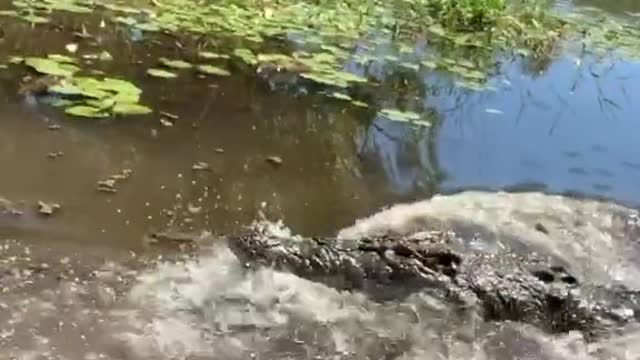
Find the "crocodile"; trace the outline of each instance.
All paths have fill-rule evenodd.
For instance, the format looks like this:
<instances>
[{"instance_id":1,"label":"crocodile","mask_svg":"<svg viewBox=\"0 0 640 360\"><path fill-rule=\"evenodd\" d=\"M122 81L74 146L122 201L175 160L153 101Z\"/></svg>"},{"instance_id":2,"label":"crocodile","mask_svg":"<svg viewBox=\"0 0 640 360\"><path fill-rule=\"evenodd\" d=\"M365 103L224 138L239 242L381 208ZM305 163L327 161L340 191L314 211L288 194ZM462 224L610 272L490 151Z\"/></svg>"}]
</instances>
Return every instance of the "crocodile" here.
<instances>
[{"instance_id":1,"label":"crocodile","mask_svg":"<svg viewBox=\"0 0 640 360\"><path fill-rule=\"evenodd\" d=\"M562 333L581 330L587 340L599 338L627 324L640 321L640 292L620 285L591 284L579 280L564 267L553 263L551 259L535 253L519 254L508 251L499 254L474 251L465 248L463 240L451 231L431 231L404 237L391 235L353 240L335 238L281 237L267 234L256 228L227 237L228 246L237 258L249 268L267 267L290 272L300 277L341 290L362 292L373 300L381 302L402 299L414 293L425 291L435 294L461 311L474 310L487 321L509 321L529 324L549 333Z\"/></svg>"}]
</instances>

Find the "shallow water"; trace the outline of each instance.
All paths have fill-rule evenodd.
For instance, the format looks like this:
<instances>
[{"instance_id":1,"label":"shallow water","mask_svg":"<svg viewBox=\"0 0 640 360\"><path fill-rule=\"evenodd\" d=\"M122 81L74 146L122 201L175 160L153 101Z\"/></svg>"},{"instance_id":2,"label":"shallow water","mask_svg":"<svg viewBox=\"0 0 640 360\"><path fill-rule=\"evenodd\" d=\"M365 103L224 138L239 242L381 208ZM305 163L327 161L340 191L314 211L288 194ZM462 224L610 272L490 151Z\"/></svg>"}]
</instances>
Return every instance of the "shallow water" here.
<instances>
[{"instance_id":1,"label":"shallow water","mask_svg":"<svg viewBox=\"0 0 640 360\"><path fill-rule=\"evenodd\" d=\"M0 287L0 351L4 357L20 359L492 359L639 359L640 330L632 327L614 338L586 345L579 334L551 337L517 324L487 324L473 318L458 319L445 305L423 294L395 304L376 304L357 294L342 293L272 270L248 274L214 235L236 231L262 217L281 219L290 233L308 235L360 236L384 231L411 232L442 222L470 235L480 231L485 241L477 245L492 251L504 245L523 251L543 251L566 263L579 278L640 288L640 234L637 211L617 205L534 193L519 194L470 192L397 206L378 213L381 207L467 189L528 190L610 200L633 207L640 207L640 155L637 88L640 65L620 59L566 56L539 65L517 61L501 63L493 82L497 90L469 93L454 87L446 77L424 77L421 88L403 95L386 86L376 95L380 104L434 111L438 118L433 127L420 132L296 87L283 91L281 83L236 71L233 77L219 79L181 78L170 82L145 77L144 68L160 55L182 55L182 49L167 42L131 41L137 35L98 26L99 19L90 19L87 30L99 35L93 49L108 49L116 58L102 69L126 77L142 87L144 101L179 117L171 127L162 126L158 117L97 121L70 119L34 99L16 96L19 74L0 69L0 197L21 203L29 210L23 217L0 216ZM62 52L69 41L69 27L77 30L81 21L70 16L61 30L4 22L0 56ZM159 229L203 233L201 247L195 259L168 246L148 247L144 236ZM597 6L631 19L638 10L633 2L576 1L576 5ZM118 185L115 195L96 191L97 181L129 168L133 175ZM38 200L61 203L61 210L49 218L33 212ZM212 171L193 171L196 162L207 162ZM549 237L533 229L538 222L551 231ZM283 158L281 166L265 161L269 155ZM60 151L65 154L52 160L47 154Z\"/></svg>"},{"instance_id":2,"label":"shallow water","mask_svg":"<svg viewBox=\"0 0 640 360\"><path fill-rule=\"evenodd\" d=\"M0 341L7 355L22 359L359 359L563 359L637 359L640 330L630 326L620 334L596 343L586 344L578 333L550 337L523 325L486 323L474 317L460 318L443 303L425 294L416 294L399 303L375 304L361 295L338 291L283 273L267 270L248 273L219 240L212 237L205 242L212 245L197 258L169 261L139 258L125 253L105 254L101 248L83 249L82 255L60 248L56 253L66 255L54 263L41 246L33 247L26 256L20 243L8 242L3 245L4 265L14 270L3 276L4 293L0 315L4 319ZM577 251L562 251L559 255L571 264L582 265L587 263L580 250L598 252L585 271L595 281L618 282L637 287L637 258L640 222L637 211L604 203L578 201L535 193L499 194L467 192L452 196L437 197L429 201L392 207L342 230L339 235L347 238L387 231L409 233L432 227L433 214L439 214L438 220L451 221L477 230L490 229L496 237L484 236L487 248L498 240L512 246L516 241L536 247L537 251L551 253L569 246ZM542 237L533 227L538 221L548 226L550 235ZM553 235L562 233L580 241L561 243ZM290 234L290 230L276 224L268 224L274 233ZM32 267L47 261L49 266Z\"/></svg>"}]
</instances>

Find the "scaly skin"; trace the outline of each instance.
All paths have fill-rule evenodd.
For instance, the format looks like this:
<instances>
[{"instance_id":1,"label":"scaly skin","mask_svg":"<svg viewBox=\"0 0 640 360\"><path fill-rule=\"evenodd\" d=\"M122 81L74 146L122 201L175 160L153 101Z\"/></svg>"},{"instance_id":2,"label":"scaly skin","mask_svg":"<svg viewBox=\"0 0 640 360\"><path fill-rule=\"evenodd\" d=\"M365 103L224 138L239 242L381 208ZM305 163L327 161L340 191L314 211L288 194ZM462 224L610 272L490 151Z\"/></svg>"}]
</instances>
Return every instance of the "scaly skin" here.
<instances>
[{"instance_id":1,"label":"scaly skin","mask_svg":"<svg viewBox=\"0 0 640 360\"><path fill-rule=\"evenodd\" d=\"M487 321L514 321L532 324L546 331L554 333L580 330L591 340L614 328L633 321L640 321L640 292L624 288L582 284L560 267L554 266L547 260L534 255L521 256L514 254L493 255L465 250L460 239L450 232L432 232L416 238L395 238L387 237L357 240L320 239L316 238L277 238L268 236L256 230L240 235L228 237L229 248L241 261L253 266L266 266L293 273L298 276L342 290L361 291L378 301L401 299L414 292L427 291L434 292L463 309L471 307L479 310Z\"/></svg>"}]
</instances>

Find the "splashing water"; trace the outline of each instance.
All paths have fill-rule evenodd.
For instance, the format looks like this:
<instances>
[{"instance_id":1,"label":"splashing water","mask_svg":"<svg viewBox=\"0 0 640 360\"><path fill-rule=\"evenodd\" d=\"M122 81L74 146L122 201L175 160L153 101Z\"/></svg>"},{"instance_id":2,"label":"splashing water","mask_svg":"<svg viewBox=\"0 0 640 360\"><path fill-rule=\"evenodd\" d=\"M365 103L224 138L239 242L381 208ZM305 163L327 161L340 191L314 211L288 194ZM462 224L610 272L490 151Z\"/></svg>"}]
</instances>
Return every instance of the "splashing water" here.
<instances>
[{"instance_id":1,"label":"splashing water","mask_svg":"<svg viewBox=\"0 0 640 360\"><path fill-rule=\"evenodd\" d=\"M637 359L640 354L640 328L632 326L602 342L586 344L578 332L552 337L528 326L511 323L487 323L472 315L461 317L442 302L426 294L416 294L400 302L376 303L357 293L342 292L283 273L267 269L249 271L237 261L223 243L218 242L198 258L175 262L160 262L141 271L113 264L84 278L76 268L75 278L23 291L11 288L0 304L0 351L19 359L392 359ZM639 228L637 212L617 205L530 193L520 194L468 192L450 196L440 196L428 201L391 207L340 231L339 237L351 238L388 232L409 233L444 225L482 235L478 246L489 251L505 246L531 248L553 254L571 264L584 276L604 281L617 281L636 288L639 269L635 263ZM290 237L290 231L281 224L263 223L271 231Z\"/></svg>"}]
</instances>

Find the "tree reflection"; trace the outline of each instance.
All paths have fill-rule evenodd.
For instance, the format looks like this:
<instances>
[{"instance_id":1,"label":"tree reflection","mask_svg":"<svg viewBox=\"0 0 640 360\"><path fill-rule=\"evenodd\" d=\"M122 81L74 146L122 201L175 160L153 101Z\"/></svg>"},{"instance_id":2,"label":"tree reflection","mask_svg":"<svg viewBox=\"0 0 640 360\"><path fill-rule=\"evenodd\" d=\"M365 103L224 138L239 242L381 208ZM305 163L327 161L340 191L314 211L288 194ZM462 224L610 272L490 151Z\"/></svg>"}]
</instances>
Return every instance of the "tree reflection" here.
<instances>
[{"instance_id":1,"label":"tree reflection","mask_svg":"<svg viewBox=\"0 0 640 360\"><path fill-rule=\"evenodd\" d=\"M640 3L636 0L618 0L614 1L608 0L573 0L574 5L578 6L593 7L598 8L610 13L620 15L640 12Z\"/></svg>"}]
</instances>

